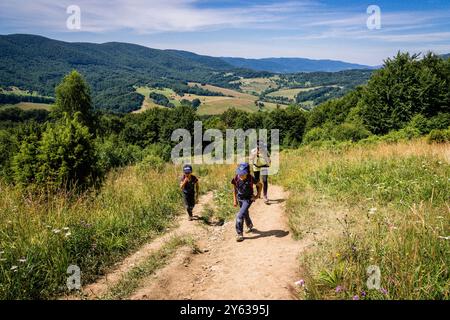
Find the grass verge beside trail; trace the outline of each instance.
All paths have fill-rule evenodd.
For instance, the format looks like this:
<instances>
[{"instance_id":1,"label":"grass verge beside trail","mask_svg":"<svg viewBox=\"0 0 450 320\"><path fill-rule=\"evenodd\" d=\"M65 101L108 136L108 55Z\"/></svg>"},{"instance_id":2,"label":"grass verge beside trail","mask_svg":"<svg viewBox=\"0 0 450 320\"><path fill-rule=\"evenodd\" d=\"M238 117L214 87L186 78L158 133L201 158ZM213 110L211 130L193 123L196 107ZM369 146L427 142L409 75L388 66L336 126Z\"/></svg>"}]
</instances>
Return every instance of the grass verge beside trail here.
<instances>
[{"instance_id":1,"label":"grass verge beside trail","mask_svg":"<svg viewBox=\"0 0 450 320\"><path fill-rule=\"evenodd\" d=\"M332 208L347 207L345 217L340 220L340 236L336 239L330 239L324 244L302 256L301 261L302 268L305 272L305 288L299 290L300 297L318 299L450 299L450 274L448 270L450 259L450 205L448 196L450 192L450 145L429 145L421 140L406 143L346 146L342 148L317 149L305 147L298 150L282 153L281 172L276 181L289 189L291 194L287 204L290 225L297 236L302 237L309 220L314 220L314 216L309 216L310 209L325 198ZM381 272L379 289L368 289L367 282L370 277L367 272L368 266L378 266ZM309 190L323 198L311 200L304 196Z\"/></svg>"}]
</instances>

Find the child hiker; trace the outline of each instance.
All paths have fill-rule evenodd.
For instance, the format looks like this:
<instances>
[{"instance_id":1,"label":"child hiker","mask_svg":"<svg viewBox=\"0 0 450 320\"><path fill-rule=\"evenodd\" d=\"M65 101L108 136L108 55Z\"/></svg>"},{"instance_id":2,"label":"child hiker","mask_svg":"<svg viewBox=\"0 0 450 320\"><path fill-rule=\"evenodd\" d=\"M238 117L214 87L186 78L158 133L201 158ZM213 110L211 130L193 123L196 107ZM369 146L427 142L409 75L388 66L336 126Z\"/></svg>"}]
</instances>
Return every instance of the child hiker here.
<instances>
[{"instance_id":1,"label":"child hiker","mask_svg":"<svg viewBox=\"0 0 450 320\"><path fill-rule=\"evenodd\" d=\"M253 228L253 224L249 215L249 209L253 201L260 197L260 190L259 188L256 197L254 194L254 177L250 175L250 167L248 163L243 163L239 165L236 171L236 175L231 182L234 187L233 197L234 201L234 205L236 208L239 202L240 210L237 214L236 221L236 229L237 235L236 239L239 243L244 240L243 235L243 228L244 220L247 227L247 232L252 232Z\"/></svg>"},{"instance_id":2,"label":"child hiker","mask_svg":"<svg viewBox=\"0 0 450 320\"><path fill-rule=\"evenodd\" d=\"M198 178L192 174L192 165L185 165L183 168L183 175L180 180L180 188L183 194L184 203L188 213L188 217L189 221L193 221L193 210L197 202L198 204L199 189L199 185Z\"/></svg>"}]
</instances>

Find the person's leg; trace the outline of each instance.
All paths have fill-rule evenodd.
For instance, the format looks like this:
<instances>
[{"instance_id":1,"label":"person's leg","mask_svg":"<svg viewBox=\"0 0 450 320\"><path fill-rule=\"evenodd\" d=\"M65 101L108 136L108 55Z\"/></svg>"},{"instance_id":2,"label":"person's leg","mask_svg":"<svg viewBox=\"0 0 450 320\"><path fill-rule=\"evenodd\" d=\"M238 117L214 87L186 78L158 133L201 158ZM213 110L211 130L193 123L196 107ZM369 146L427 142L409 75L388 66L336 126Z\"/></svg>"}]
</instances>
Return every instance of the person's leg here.
<instances>
[{"instance_id":1,"label":"person's leg","mask_svg":"<svg viewBox=\"0 0 450 320\"><path fill-rule=\"evenodd\" d=\"M246 200L243 205L243 207L245 207L244 215L244 219L246 226L250 229L254 228L253 227L253 224L249 214L249 209L252 203L252 201L248 200Z\"/></svg>"},{"instance_id":2,"label":"person's leg","mask_svg":"<svg viewBox=\"0 0 450 320\"><path fill-rule=\"evenodd\" d=\"M260 179L261 173L260 171L254 171L255 184L256 184L257 191L259 195L261 194L261 190L262 186Z\"/></svg>"},{"instance_id":3,"label":"person's leg","mask_svg":"<svg viewBox=\"0 0 450 320\"><path fill-rule=\"evenodd\" d=\"M267 199L268 191L268 176L269 175L266 174L262 175L263 185L263 194L265 198L266 199Z\"/></svg>"},{"instance_id":4,"label":"person's leg","mask_svg":"<svg viewBox=\"0 0 450 320\"><path fill-rule=\"evenodd\" d=\"M183 196L185 207L190 218L192 218L193 214L193 209L195 205L195 200L193 196L188 196L190 195L183 194Z\"/></svg>"},{"instance_id":5,"label":"person's leg","mask_svg":"<svg viewBox=\"0 0 450 320\"><path fill-rule=\"evenodd\" d=\"M236 220L236 232L238 235L242 235L243 233L243 225L245 217L245 213L248 207L248 205L246 205L247 201L245 201L239 200L239 204L240 208L239 212L237 213Z\"/></svg>"}]
</instances>

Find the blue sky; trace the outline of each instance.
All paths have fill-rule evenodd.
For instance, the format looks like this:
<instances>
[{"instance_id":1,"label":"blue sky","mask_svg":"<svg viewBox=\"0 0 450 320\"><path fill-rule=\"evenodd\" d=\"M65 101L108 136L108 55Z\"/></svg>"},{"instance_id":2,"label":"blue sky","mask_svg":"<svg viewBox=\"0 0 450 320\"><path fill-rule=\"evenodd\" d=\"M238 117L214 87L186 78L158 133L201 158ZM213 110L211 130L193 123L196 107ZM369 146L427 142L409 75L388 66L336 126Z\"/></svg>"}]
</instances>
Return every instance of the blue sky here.
<instances>
[{"instance_id":1,"label":"blue sky","mask_svg":"<svg viewBox=\"0 0 450 320\"><path fill-rule=\"evenodd\" d=\"M111 41L129 42L162 49L181 49L214 56L263 57L303 57L319 59L335 59L371 65L381 64L384 59L395 54L398 50L416 52L434 51L438 53L450 53L450 0L412 0L406 1L382 0L364 1L320 0L282 1L226 0L217 1L195 0L113 0L108 1L92 0L18 0L0 2L0 34L23 33L37 34L61 40L103 43ZM66 11L69 5L77 5L81 10L81 30L69 30L66 26L66 21L69 16ZM369 5L378 5L381 10L381 30L368 30L366 22L369 16L367 9Z\"/></svg>"}]
</instances>

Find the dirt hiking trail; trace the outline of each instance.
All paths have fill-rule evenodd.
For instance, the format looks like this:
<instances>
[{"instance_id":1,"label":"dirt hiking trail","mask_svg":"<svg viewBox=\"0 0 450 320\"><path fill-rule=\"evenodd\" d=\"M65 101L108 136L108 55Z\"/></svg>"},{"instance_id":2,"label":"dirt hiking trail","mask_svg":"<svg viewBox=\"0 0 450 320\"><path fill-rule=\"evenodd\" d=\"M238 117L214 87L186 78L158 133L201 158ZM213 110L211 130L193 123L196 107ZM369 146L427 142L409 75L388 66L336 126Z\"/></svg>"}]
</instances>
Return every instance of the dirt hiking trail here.
<instances>
[{"instance_id":1,"label":"dirt hiking trail","mask_svg":"<svg viewBox=\"0 0 450 320\"><path fill-rule=\"evenodd\" d=\"M201 252L193 253L192 248L184 247L178 250L169 263L141 282L138 289L127 299L186 299L190 300L211 299L249 300L280 299L295 299L295 281L302 277L297 257L309 247L315 245L324 232L317 230L297 241L293 239L288 227L285 206L288 195L281 187L272 185L269 190L270 204L265 204L263 200L258 200L250 207L250 213L255 229L252 233L244 233L245 240L240 243L235 242L235 225L234 220L227 222L221 226L210 226L200 220L188 221L187 214L179 216L177 226L164 235L145 245L136 252L118 264L114 270L91 285L84 287L83 292L88 299L97 299L107 292L108 288L118 282L128 270L141 263L154 252L160 248L173 236L192 236ZM206 204L213 207L213 193L202 196L194 211L194 215L199 217Z\"/></svg>"}]
</instances>

